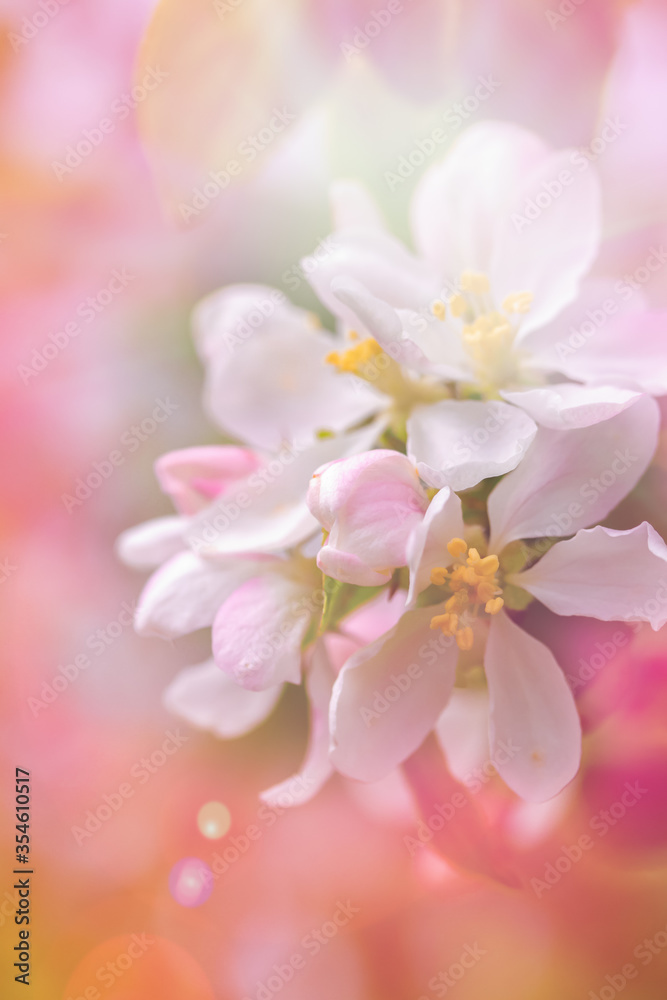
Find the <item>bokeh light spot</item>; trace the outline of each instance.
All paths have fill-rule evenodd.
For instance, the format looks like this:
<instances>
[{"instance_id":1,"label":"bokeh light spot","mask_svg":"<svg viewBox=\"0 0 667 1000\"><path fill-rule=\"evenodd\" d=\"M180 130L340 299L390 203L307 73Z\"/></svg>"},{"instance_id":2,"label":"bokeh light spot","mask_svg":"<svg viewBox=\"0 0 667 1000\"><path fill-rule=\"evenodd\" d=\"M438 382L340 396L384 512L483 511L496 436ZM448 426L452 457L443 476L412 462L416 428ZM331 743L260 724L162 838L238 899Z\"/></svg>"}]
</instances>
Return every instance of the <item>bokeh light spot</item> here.
<instances>
[{"instance_id":1,"label":"bokeh light spot","mask_svg":"<svg viewBox=\"0 0 667 1000\"><path fill-rule=\"evenodd\" d=\"M208 865L199 858L189 857L177 862L172 869L169 876L169 890L175 901L186 907L195 907L201 905L210 897L213 887L214 877Z\"/></svg>"},{"instance_id":2,"label":"bokeh light spot","mask_svg":"<svg viewBox=\"0 0 667 1000\"><path fill-rule=\"evenodd\" d=\"M212 801L202 806L197 815L197 826L202 835L210 839L218 839L226 835L230 828L231 824L231 815L229 810L223 803Z\"/></svg>"}]
</instances>

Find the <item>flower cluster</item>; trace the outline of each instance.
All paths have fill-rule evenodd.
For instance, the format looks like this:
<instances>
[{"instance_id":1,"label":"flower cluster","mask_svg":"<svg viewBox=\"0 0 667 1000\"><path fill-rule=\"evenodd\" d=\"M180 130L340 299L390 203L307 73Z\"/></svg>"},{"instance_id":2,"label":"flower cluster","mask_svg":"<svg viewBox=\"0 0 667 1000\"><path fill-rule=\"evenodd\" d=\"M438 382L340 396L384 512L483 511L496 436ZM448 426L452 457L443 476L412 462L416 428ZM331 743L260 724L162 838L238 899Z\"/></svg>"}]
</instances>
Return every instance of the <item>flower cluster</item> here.
<instances>
[{"instance_id":1,"label":"flower cluster","mask_svg":"<svg viewBox=\"0 0 667 1000\"><path fill-rule=\"evenodd\" d=\"M613 280L594 271L601 242L601 200L594 167L577 174L526 223L524 208L560 177L573 151L553 151L537 136L509 123L489 122L472 126L418 184L410 213L417 256L388 234L369 195L353 182L338 183L333 192L336 232L302 267L318 297L337 320L334 334L275 290L245 284L210 295L195 311L195 339L206 370L206 409L232 444L188 449L163 456L155 471L178 513L130 530L119 540L122 557L137 567L158 567L140 596L137 630L170 638L211 626L213 658L180 674L165 693L169 709L225 738L240 735L260 723L274 707L284 684L305 682L311 706L311 738L301 777L299 802L313 795L334 770L365 781L378 780L411 756L437 724L456 687L485 684L489 694L488 732L491 756L506 784L525 800L542 801L554 796L578 773L582 731L573 695L550 649L520 626L521 612L536 599L557 615L665 625L667 608L658 598L667 576L667 546L649 523L618 531L602 523L645 474L656 448L661 417L654 397L667 393L663 332L667 317L646 307L639 294L615 304L602 328L573 344L571 331L612 296ZM281 794L279 785L264 794L269 802ZM511 755L494 753L503 744L515 748Z\"/></svg>"}]
</instances>

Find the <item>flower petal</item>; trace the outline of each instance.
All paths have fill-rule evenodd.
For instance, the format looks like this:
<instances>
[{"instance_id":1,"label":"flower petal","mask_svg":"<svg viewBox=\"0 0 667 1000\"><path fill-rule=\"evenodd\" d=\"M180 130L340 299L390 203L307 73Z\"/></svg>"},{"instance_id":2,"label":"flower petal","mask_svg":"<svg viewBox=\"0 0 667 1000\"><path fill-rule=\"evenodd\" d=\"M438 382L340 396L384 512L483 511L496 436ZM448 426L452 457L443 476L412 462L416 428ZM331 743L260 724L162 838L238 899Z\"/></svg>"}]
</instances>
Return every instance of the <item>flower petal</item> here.
<instances>
[{"instance_id":1,"label":"flower petal","mask_svg":"<svg viewBox=\"0 0 667 1000\"><path fill-rule=\"evenodd\" d=\"M590 268L597 254L600 240L601 222L600 187L594 168L576 173L571 169L574 150L562 150L544 159L531 176L526 178L509 215L497 233L491 267L491 282L495 303L500 304L510 293L532 292L533 302L519 329L516 342L553 319L576 296L581 280Z\"/></svg>"},{"instance_id":2,"label":"flower petal","mask_svg":"<svg viewBox=\"0 0 667 1000\"><path fill-rule=\"evenodd\" d=\"M318 641L313 647L310 667L306 677L306 686L310 708L310 731L308 748L305 759L299 771L288 779L261 793L260 797L270 805L285 806L300 805L310 800L321 788L335 770L329 758L329 707L334 679L334 675L323 641Z\"/></svg>"},{"instance_id":3,"label":"flower petal","mask_svg":"<svg viewBox=\"0 0 667 1000\"><path fill-rule=\"evenodd\" d=\"M660 417L657 404L651 397L642 396L617 416L589 427L565 432L540 428L528 453L517 469L502 480L489 495L488 508L492 533L490 550L498 552L511 540L523 538L564 537L603 519L634 487L648 467L657 445Z\"/></svg>"},{"instance_id":4,"label":"flower petal","mask_svg":"<svg viewBox=\"0 0 667 1000\"><path fill-rule=\"evenodd\" d=\"M190 551L185 551L173 557L151 576L140 595L135 616L135 629L140 634L174 638L211 625L222 602L247 578L257 572L258 562L253 560L231 560L216 563L204 561Z\"/></svg>"},{"instance_id":5,"label":"flower petal","mask_svg":"<svg viewBox=\"0 0 667 1000\"><path fill-rule=\"evenodd\" d=\"M412 531L422 519L428 503L413 466L406 456L391 450L379 449L329 464L316 472L309 487L308 505L322 525L330 534L318 558L318 565L330 575L336 568L335 558L328 558L332 549L353 556L353 561L344 559L341 566L347 577L349 570L363 572L363 568L382 574L383 583L395 568L407 563L406 546ZM358 578L346 582L361 582Z\"/></svg>"},{"instance_id":6,"label":"flower petal","mask_svg":"<svg viewBox=\"0 0 667 1000\"><path fill-rule=\"evenodd\" d=\"M154 568L184 549L187 519L179 516L168 516L150 520L125 531L116 540L116 550L121 561L133 568L142 569Z\"/></svg>"},{"instance_id":7,"label":"flower petal","mask_svg":"<svg viewBox=\"0 0 667 1000\"><path fill-rule=\"evenodd\" d=\"M558 430L566 430L587 427L614 416L624 410L638 399L641 394L635 391L612 386L588 385L584 386L573 383L562 383L521 391L501 391L500 395L507 401L520 407L542 426Z\"/></svg>"},{"instance_id":8,"label":"flower petal","mask_svg":"<svg viewBox=\"0 0 667 1000\"><path fill-rule=\"evenodd\" d=\"M259 692L248 691L237 684L217 667L215 660L211 659L203 663L183 670L174 679L164 693L163 702L165 708L194 726L211 732L218 737L230 739L242 736L261 724L273 710L282 692L282 684Z\"/></svg>"},{"instance_id":9,"label":"flower petal","mask_svg":"<svg viewBox=\"0 0 667 1000\"><path fill-rule=\"evenodd\" d=\"M209 414L225 432L259 447L276 450L286 440L302 445L311 443L319 430L341 431L369 417L381 407L383 397L361 380L344 378L325 360L338 343L328 333L315 329L312 315L275 300L281 294L269 289L248 294L233 288L226 290L200 305L195 322L204 332L204 350L208 355L205 402Z\"/></svg>"},{"instance_id":10,"label":"flower petal","mask_svg":"<svg viewBox=\"0 0 667 1000\"><path fill-rule=\"evenodd\" d=\"M619 531L600 526L579 532L571 539L558 543L531 568L513 577L512 581L525 589L557 614L586 616L605 621L649 622L654 630L659 630L667 621L667 545L651 525L645 522L631 530Z\"/></svg>"},{"instance_id":11,"label":"flower petal","mask_svg":"<svg viewBox=\"0 0 667 1000\"><path fill-rule=\"evenodd\" d=\"M155 464L155 471L162 490L170 496L181 514L190 515L196 513L209 504L212 499L226 492L233 483L248 476L260 465L261 459L253 450L228 445L195 447L170 452L160 457Z\"/></svg>"},{"instance_id":12,"label":"flower petal","mask_svg":"<svg viewBox=\"0 0 667 1000\"><path fill-rule=\"evenodd\" d=\"M331 702L332 762L338 771L360 780L373 781L382 778L417 749L434 726L448 699L453 686L458 652L455 642L430 630L430 620L443 606L407 611L395 627L374 642L353 654L344 666L335 683Z\"/></svg>"},{"instance_id":13,"label":"flower petal","mask_svg":"<svg viewBox=\"0 0 667 1000\"><path fill-rule=\"evenodd\" d=\"M436 567L447 566L452 562L446 545L454 538L463 538L464 526L461 501L449 488L445 487L437 493L431 502L422 521L414 530L408 543L408 563L410 570L410 583L406 606L412 606L418 595L430 585L430 573Z\"/></svg>"},{"instance_id":14,"label":"flower petal","mask_svg":"<svg viewBox=\"0 0 667 1000\"><path fill-rule=\"evenodd\" d=\"M463 270L489 271L495 233L500 219L506 215L518 185L548 155L549 149L538 136L513 124L489 121L479 123L467 129L456 142L444 160L427 171L417 186L411 208L412 227L416 246L432 267L443 276L458 279Z\"/></svg>"},{"instance_id":15,"label":"flower petal","mask_svg":"<svg viewBox=\"0 0 667 1000\"><path fill-rule=\"evenodd\" d=\"M439 488L449 486L452 490L459 491L475 486L485 478L501 475L516 468L534 439L537 429L532 419L519 409L502 402L444 400L429 406L416 407L407 423L407 454L416 464L421 477L429 486Z\"/></svg>"},{"instance_id":16,"label":"flower petal","mask_svg":"<svg viewBox=\"0 0 667 1000\"><path fill-rule=\"evenodd\" d=\"M626 309L620 314L603 319L599 328L582 313L578 315L576 324L568 325L569 337L563 330L561 338L553 343L550 351L543 350L540 359L541 364L550 363L550 369L560 371L568 377L584 381L610 381L635 384L648 393L659 396L667 393L667 367L664 344L667 321L667 310ZM597 315L605 315L598 304Z\"/></svg>"},{"instance_id":17,"label":"flower petal","mask_svg":"<svg viewBox=\"0 0 667 1000\"><path fill-rule=\"evenodd\" d=\"M248 690L257 691L285 682L299 683L301 675L301 643L310 623L309 602L312 595L308 588L277 573L267 573L247 580L230 595L220 606L213 622L212 645L214 659L219 668Z\"/></svg>"},{"instance_id":18,"label":"flower petal","mask_svg":"<svg viewBox=\"0 0 667 1000\"><path fill-rule=\"evenodd\" d=\"M247 482L232 490L191 520L187 540L198 553L209 555L231 555L250 552L277 552L299 544L318 531L318 523L306 506L306 495L312 474L323 463L371 447L379 432L379 425L373 423L361 431L320 441L305 449L287 445L260 470L250 476Z\"/></svg>"},{"instance_id":19,"label":"flower petal","mask_svg":"<svg viewBox=\"0 0 667 1000\"><path fill-rule=\"evenodd\" d=\"M343 278L352 279L366 288L371 295L396 308L419 309L432 301L438 289L437 278L397 240L385 232L360 228L341 231L330 239L331 251L319 260L314 256L305 258L301 266L316 294L329 310L353 328L358 326L358 319L352 311L339 300L332 290L332 281Z\"/></svg>"},{"instance_id":20,"label":"flower petal","mask_svg":"<svg viewBox=\"0 0 667 1000\"><path fill-rule=\"evenodd\" d=\"M530 801L546 801L554 796L575 777L579 767L581 754L581 727L573 696L562 671L549 649L516 625L503 612L492 619L485 656L485 667L490 699L489 735L491 756L503 780L521 797Z\"/></svg>"}]
</instances>

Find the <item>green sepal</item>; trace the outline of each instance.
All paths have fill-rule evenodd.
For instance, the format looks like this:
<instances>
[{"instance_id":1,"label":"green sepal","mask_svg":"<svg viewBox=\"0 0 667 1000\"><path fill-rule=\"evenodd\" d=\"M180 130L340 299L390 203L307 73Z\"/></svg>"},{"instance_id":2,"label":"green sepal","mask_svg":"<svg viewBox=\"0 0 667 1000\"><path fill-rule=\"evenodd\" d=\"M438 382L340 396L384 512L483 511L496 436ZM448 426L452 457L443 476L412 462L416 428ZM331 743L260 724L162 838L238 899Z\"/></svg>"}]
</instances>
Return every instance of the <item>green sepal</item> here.
<instances>
[{"instance_id":1,"label":"green sepal","mask_svg":"<svg viewBox=\"0 0 667 1000\"><path fill-rule=\"evenodd\" d=\"M317 637L327 631L333 631L341 620L358 608L371 600L381 593L385 586L371 587L361 587L341 582L325 576L323 578L323 588L325 596L321 618L315 634Z\"/></svg>"}]
</instances>

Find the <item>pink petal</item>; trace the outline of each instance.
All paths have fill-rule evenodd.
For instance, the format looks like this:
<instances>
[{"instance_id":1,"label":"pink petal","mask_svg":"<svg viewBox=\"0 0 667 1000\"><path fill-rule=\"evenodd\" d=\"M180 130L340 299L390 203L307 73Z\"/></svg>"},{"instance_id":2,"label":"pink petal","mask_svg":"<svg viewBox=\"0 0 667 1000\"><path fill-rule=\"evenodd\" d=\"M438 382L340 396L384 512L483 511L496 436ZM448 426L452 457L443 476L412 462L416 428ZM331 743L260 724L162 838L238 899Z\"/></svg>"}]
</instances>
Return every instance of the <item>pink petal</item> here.
<instances>
[{"instance_id":1,"label":"pink petal","mask_svg":"<svg viewBox=\"0 0 667 1000\"><path fill-rule=\"evenodd\" d=\"M260 465L261 458L252 450L229 445L196 447L170 452L160 457L155 464L156 475L163 491L170 495L180 513L188 515L196 513L218 496L224 494L233 483L246 477Z\"/></svg>"},{"instance_id":2,"label":"pink petal","mask_svg":"<svg viewBox=\"0 0 667 1000\"><path fill-rule=\"evenodd\" d=\"M413 605L418 595L430 585L431 570L436 567L447 566L451 563L451 557L447 550L447 544L454 538L463 538L464 530L461 501L449 488L445 487L437 493L431 502L421 523L416 527L411 536L408 547L408 563L410 570L410 584L407 601L409 607Z\"/></svg>"},{"instance_id":3,"label":"pink petal","mask_svg":"<svg viewBox=\"0 0 667 1000\"><path fill-rule=\"evenodd\" d=\"M641 396L637 401L615 417L586 428L564 432L541 428L522 463L498 484L489 497L488 508L492 532L491 549L498 552L510 541L521 538L564 537L603 519L635 486L648 467L657 445L660 416L657 405L651 397Z\"/></svg>"},{"instance_id":4,"label":"pink petal","mask_svg":"<svg viewBox=\"0 0 667 1000\"><path fill-rule=\"evenodd\" d=\"M185 551L173 557L151 576L140 595L135 617L135 629L141 634L173 638L211 625L222 602L247 578L257 572L258 562L251 560L229 560L217 563L204 561L190 551Z\"/></svg>"},{"instance_id":5,"label":"pink petal","mask_svg":"<svg viewBox=\"0 0 667 1000\"><path fill-rule=\"evenodd\" d=\"M318 641L313 648L310 667L306 676L306 686L310 708L310 731L308 748L305 759L299 771L288 779L261 793L261 798L270 805L287 806L304 804L317 793L332 774L334 770L329 758L329 708L334 676L323 641Z\"/></svg>"},{"instance_id":6,"label":"pink petal","mask_svg":"<svg viewBox=\"0 0 667 1000\"><path fill-rule=\"evenodd\" d=\"M513 578L517 584L527 590L553 611L561 615L579 615L607 621L646 621L657 631L667 622L667 545L652 526L646 522L628 531L613 530L602 526L580 531L572 539L558 543L531 568Z\"/></svg>"},{"instance_id":7,"label":"pink petal","mask_svg":"<svg viewBox=\"0 0 667 1000\"><path fill-rule=\"evenodd\" d=\"M380 779L415 751L434 727L450 695L454 682L458 651L454 640L435 633L429 627L431 618L442 610L441 606L405 612L397 625L374 642L353 654L344 666L335 683L331 702L332 762L340 772L368 782Z\"/></svg>"},{"instance_id":8,"label":"pink petal","mask_svg":"<svg viewBox=\"0 0 667 1000\"><path fill-rule=\"evenodd\" d=\"M299 684L301 675L301 643L313 616L321 607L316 607L314 597L307 587L276 573L267 573L248 580L235 590L219 607L213 623L212 640L213 656L218 667L242 686L252 691L259 691L286 682Z\"/></svg>"},{"instance_id":9,"label":"pink petal","mask_svg":"<svg viewBox=\"0 0 667 1000\"><path fill-rule=\"evenodd\" d=\"M574 699L561 669L549 649L513 623L504 612L492 618L485 656L485 669L489 688L490 704L489 736L491 756L503 780L521 797L530 801L546 801L560 792L575 776L579 768L581 752L581 727Z\"/></svg>"}]
</instances>

